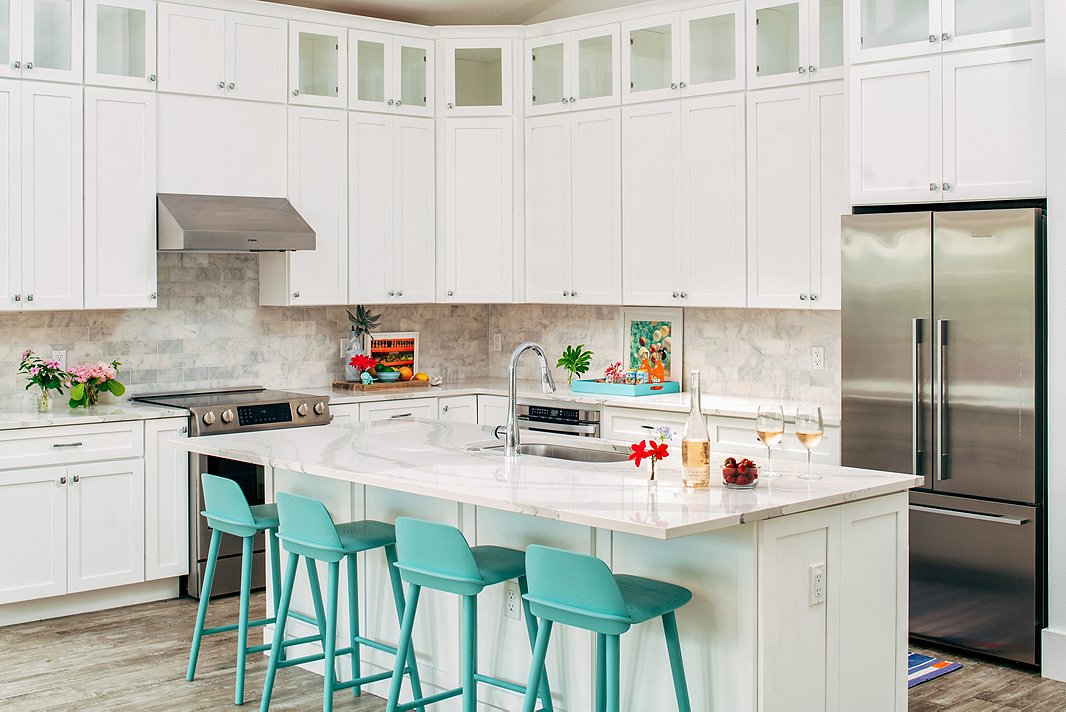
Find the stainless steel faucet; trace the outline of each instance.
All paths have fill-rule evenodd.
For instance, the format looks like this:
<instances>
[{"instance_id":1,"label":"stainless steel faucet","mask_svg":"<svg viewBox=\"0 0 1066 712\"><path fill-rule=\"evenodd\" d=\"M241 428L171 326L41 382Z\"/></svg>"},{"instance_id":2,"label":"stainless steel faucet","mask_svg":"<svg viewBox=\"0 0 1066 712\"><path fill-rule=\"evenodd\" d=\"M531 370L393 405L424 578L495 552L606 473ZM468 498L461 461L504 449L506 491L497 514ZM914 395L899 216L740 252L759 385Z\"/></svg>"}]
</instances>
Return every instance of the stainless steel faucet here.
<instances>
[{"instance_id":1,"label":"stainless steel faucet","mask_svg":"<svg viewBox=\"0 0 1066 712\"><path fill-rule=\"evenodd\" d=\"M539 359L542 372L542 387L545 394L554 392L556 388L543 348L539 344L532 342L524 342L515 349L511 356L508 369L509 387L508 417L505 438L505 457L517 457L520 440L516 409L517 403L517 365L522 354L527 351L533 351Z\"/></svg>"}]
</instances>

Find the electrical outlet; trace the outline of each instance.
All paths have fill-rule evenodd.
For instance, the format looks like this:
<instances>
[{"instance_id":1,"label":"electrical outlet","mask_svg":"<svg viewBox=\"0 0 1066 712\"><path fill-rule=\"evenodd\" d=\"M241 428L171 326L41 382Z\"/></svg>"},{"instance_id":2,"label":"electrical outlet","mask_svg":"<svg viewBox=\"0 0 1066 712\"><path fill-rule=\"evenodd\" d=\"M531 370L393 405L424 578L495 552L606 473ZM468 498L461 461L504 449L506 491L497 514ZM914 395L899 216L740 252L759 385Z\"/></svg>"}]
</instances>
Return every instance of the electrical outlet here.
<instances>
[{"instance_id":1,"label":"electrical outlet","mask_svg":"<svg viewBox=\"0 0 1066 712\"><path fill-rule=\"evenodd\" d=\"M825 346L811 346L811 370L816 371L825 371Z\"/></svg>"},{"instance_id":2,"label":"electrical outlet","mask_svg":"<svg viewBox=\"0 0 1066 712\"><path fill-rule=\"evenodd\" d=\"M824 563L819 563L810 565L809 574L810 587L809 602L810 606L822 604L826 602L826 568Z\"/></svg>"},{"instance_id":3,"label":"electrical outlet","mask_svg":"<svg viewBox=\"0 0 1066 712\"><path fill-rule=\"evenodd\" d=\"M58 361L61 369L65 369L66 367L67 354L66 350L53 350L51 353L51 358Z\"/></svg>"},{"instance_id":4,"label":"electrical outlet","mask_svg":"<svg viewBox=\"0 0 1066 712\"><path fill-rule=\"evenodd\" d=\"M505 602L504 613L505 617L515 620L521 620L521 604L520 591L516 583L508 583L505 587Z\"/></svg>"},{"instance_id":5,"label":"electrical outlet","mask_svg":"<svg viewBox=\"0 0 1066 712\"><path fill-rule=\"evenodd\" d=\"M493 338L492 347L494 352L502 352L502 333L494 333Z\"/></svg>"},{"instance_id":6,"label":"electrical outlet","mask_svg":"<svg viewBox=\"0 0 1066 712\"><path fill-rule=\"evenodd\" d=\"M340 358L343 359L347 351L347 347L348 339L344 337L340 337Z\"/></svg>"}]
</instances>

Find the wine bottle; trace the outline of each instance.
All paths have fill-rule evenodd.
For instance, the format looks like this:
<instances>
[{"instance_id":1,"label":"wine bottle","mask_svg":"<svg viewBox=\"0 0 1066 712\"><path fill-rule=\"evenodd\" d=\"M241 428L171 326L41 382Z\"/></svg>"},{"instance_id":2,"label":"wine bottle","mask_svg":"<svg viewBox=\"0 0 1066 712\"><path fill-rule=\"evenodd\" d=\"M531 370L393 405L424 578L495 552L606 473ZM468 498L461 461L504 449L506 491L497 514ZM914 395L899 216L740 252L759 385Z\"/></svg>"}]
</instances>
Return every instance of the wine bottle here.
<instances>
[{"instance_id":1,"label":"wine bottle","mask_svg":"<svg viewBox=\"0 0 1066 712\"><path fill-rule=\"evenodd\" d=\"M710 459L709 432L702 412L700 392L700 370L692 370L690 378L691 404L690 413L684 428L682 444L682 480L685 487L700 488L710 486Z\"/></svg>"}]
</instances>

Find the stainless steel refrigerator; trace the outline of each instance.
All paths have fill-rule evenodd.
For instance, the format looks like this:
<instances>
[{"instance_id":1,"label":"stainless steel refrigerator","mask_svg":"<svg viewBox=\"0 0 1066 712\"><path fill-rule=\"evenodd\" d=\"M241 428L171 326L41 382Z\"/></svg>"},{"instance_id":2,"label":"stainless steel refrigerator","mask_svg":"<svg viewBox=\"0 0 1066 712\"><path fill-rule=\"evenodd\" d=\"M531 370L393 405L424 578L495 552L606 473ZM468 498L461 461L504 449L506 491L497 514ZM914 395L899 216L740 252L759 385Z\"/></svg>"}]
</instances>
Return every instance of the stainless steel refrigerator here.
<instances>
[{"instance_id":1,"label":"stainless steel refrigerator","mask_svg":"<svg viewBox=\"0 0 1066 712\"><path fill-rule=\"evenodd\" d=\"M910 500L910 635L1023 663L1039 664L1039 636L1046 619L1044 495L1046 490L1044 216L1040 208L1017 209L895 212L844 216L842 220L842 463L847 466L914 473L925 477L924 487L913 491Z\"/></svg>"}]
</instances>

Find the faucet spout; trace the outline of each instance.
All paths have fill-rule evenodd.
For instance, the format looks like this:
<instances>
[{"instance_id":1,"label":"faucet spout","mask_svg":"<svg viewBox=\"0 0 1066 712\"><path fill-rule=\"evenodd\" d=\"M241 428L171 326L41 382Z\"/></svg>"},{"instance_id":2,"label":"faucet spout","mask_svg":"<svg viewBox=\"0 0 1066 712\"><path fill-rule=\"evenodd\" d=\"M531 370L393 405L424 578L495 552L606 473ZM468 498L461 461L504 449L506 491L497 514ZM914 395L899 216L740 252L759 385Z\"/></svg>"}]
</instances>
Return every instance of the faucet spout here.
<instances>
[{"instance_id":1,"label":"faucet spout","mask_svg":"<svg viewBox=\"0 0 1066 712\"><path fill-rule=\"evenodd\" d=\"M509 386L508 418L504 452L507 457L517 457L520 439L517 415L517 366L521 356L527 351L531 351L537 356L541 369L541 383L543 392L547 394L555 391L556 387L543 347L533 342L524 342L515 349L511 356L508 369Z\"/></svg>"}]
</instances>

